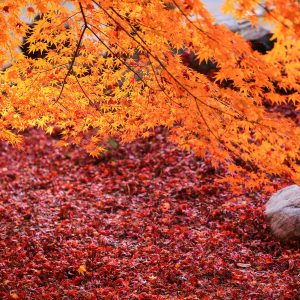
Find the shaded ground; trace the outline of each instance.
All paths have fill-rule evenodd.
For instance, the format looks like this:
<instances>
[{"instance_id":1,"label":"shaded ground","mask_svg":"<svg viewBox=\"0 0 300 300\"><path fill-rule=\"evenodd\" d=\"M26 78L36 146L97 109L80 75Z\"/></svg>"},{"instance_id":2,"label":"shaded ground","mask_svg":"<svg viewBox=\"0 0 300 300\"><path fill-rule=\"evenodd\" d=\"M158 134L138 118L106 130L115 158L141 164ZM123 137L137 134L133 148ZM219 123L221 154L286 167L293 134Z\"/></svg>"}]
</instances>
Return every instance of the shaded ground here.
<instances>
[{"instance_id":1,"label":"shaded ground","mask_svg":"<svg viewBox=\"0 0 300 300\"><path fill-rule=\"evenodd\" d=\"M0 299L300 299L300 261L299 244L281 244L271 236L263 215L263 206L269 196L258 192L246 193L233 199L226 186L215 183L215 178L223 174L221 170L214 170L209 164L183 152L166 141L166 134L159 129L155 137L138 141L114 151L109 157L98 161L88 156L78 148L54 148L55 140L34 130L27 135L22 152L0 143ZM274 183L279 189L288 183Z\"/></svg>"}]
</instances>

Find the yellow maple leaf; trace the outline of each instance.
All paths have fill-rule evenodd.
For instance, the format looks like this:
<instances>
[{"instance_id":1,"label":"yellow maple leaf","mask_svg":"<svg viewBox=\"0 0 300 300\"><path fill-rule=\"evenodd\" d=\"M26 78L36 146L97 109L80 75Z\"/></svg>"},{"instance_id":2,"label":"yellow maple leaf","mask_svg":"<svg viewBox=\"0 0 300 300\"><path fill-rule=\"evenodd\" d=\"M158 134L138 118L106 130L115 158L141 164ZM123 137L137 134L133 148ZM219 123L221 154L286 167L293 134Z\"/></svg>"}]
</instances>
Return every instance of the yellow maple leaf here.
<instances>
[{"instance_id":1,"label":"yellow maple leaf","mask_svg":"<svg viewBox=\"0 0 300 300\"><path fill-rule=\"evenodd\" d=\"M80 265L78 269L77 270L78 274L80 275L84 275L87 271L86 266L84 265Z\"/></svg>"}]
</instances>

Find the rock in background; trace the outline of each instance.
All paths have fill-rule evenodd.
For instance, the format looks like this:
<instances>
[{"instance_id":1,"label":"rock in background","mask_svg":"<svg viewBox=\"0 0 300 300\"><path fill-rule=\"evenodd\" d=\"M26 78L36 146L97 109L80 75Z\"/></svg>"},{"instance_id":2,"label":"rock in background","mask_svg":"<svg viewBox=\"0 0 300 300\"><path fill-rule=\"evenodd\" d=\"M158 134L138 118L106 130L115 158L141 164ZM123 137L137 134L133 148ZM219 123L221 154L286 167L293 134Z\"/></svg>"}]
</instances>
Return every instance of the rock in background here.
<instances>
[{"instance_id":1,"label":"rock in background","mask_svg":"<svg viewBox=\"0 0 300 300\"><path fill-rule=\"evenodd\" d=\"M265 211L268 222L269 221L272 233L277 237L282 240L300 240L300 187L297 185L292 185L278 191L277 193L273 194L269 201L267 202Z\"/></svg>"}]
</instances>

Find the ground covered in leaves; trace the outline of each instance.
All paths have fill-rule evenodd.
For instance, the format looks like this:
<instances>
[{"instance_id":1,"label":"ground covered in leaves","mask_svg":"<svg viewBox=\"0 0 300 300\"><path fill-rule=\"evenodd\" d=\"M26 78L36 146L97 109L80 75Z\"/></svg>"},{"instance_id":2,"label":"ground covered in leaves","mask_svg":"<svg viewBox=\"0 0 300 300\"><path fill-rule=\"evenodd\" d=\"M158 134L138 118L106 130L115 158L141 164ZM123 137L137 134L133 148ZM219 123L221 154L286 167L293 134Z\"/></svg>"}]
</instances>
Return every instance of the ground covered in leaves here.
<instances>
[{"instance_id":1,"label":"ground covered in leaves","mask_svg":"<svg viewBox=\"0 0 300 300\"><path fill-rule=\"evenodd\" d=\"M158 129L155 136L112 150L102 159L93 159L77 147L55 148L56 140L37 131L32 131L27 134L23 148L19 151L4 144L0 145L0 299L255 299L300 299L300 254L298 243L282 244L272 237L263 215L264 205L270 195L257 191L246 191L235 198L224 184L218 184L215 180L224 174L225 170L215 170L208 162L182 152L175 146L167 142L164 130ZM279 189L289 183L280 181L272 182Z\"/></svg>"}]
</instances>

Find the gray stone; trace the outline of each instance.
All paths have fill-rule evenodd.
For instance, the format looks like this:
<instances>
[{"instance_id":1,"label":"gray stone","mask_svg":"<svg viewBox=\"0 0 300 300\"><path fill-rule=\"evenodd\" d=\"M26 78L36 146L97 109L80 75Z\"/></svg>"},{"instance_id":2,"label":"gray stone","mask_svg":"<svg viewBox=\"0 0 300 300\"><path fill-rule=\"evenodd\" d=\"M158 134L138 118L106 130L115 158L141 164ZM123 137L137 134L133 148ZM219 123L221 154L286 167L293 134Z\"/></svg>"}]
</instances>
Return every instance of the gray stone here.
<instances>
[{"instance_id":1,"label":"gray stone","mask_svg":"<svg viewBox=\"0 0 300 300\"><path fill-rule=\"evenodd\" d=\"M287 187L280 190L271 196L271 197L267 203L265 212L271 228L272 233L277 237L282 240L300 240L300 187L297 185L292 185Z\"/></svg>"},{"instance_id":2,"label":"gray stone","mask_svg":"<svg viewBox=\"0 0 300 300\"><path fill-rule=\"evenodd\" d=\"M245 40L258 40L265 36L265 35L270 33L273 29L269 23L265 22L264 17L266 13L264 6L263 1L260 1L260 6L257 7L254 13L258 18L258 27L252 26L250 22L244 19L238 20L228 14L227 15L223 15L221 7L224 1L225 0L219 0L211 1L205 0L201 2L203 2L209 11L215 19L215 24L223 24L231 30L231 31L239 33Z\"/></svg>"}]
</instances>

